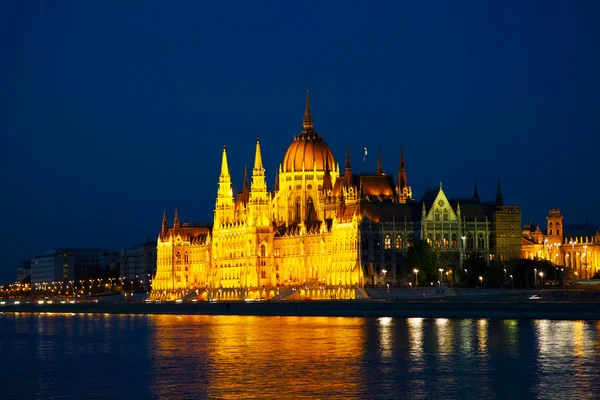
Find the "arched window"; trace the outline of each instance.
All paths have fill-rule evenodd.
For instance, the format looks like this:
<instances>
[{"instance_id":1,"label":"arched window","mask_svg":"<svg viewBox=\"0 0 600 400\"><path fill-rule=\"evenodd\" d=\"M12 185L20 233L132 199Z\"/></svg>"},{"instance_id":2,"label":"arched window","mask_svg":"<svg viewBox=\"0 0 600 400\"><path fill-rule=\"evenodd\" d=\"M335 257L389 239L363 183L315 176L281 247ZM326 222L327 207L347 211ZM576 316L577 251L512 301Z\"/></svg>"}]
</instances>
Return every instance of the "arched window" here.
<instances>
[{"instance_id":1,"label":"arched window","mask_svg":"<svg viewBox=\"0 0 600 400\"><path fill-rule=\"evenodd\" d=\"M177 263L181 262L181 254L178 250L176 253L176 261Z\"/></svg>"},{"instance_id":2,"label":"arched window","mask_svg":"<svg viewBox=\"0 0 600 400\"><path fill-rule=\"evenodd\" d=\"M478 237L478 248L480 249L484 249L485 247L485 241L482 233L480 233Z\"/></svg>"},{"instance_id":3,"label":"arched window","mask_svg":"<svg viewBox=\"0 0 600 400\"><path fill-rule=\"evenodd\" d=\"M266 255L266 248L264 244L262 244L260 248L260 253L261 257L265 257Z\"/></svg>"},{"instance_id":4,"label":"arched window","mask_svg":"<svg viewBox=\"0 0 600 400\"><path fill-rule=\"evenodd\" d=\"M189 262L188 254L187 251L184 253L184 262L187 263Z\"/></svg>"},{"instance_id":5,"label":"arched window","mask_svg":"<svg viewBox=\"0 0 600 400\"><path fill-rule=\"evenodd\" d=\"M401 234L397 234L395 240L395 248L398 249L402 249L403 247L403 239Z\"/></svg>"},{"instance_id":6,"label":"arched window","mask_svg":"<svg viewBox=\"0 0 600 400\"><path fill-rule=\"evenodd\" d=\"M467 246L466 244L467 249L473 249L474 245L474 241L473 237L471 233L470 232L467 236Z\"/></svg>"},{"instance_id":7,"label":"arched window","mask_svg":"<svg viewBox=\"0 0 600 400\"><path fill-rule=\"evenodd\" d=\"M452 234L452 248L456 248L457 246L457 236L456 234Z\"/></svg>"},{"instance_id":8,"label":"arched window","mask_svg":"<svg viewBox=\"0 0 600 400\"><path fill-rule=\"evenodd\" d=\"M449 213L447 209L444 209L443 212L443 221L448 221L449 219Z\"/></svg>"},{"instance_id":9,"label":"arched window","mask_svg":"<svg viewBox=\"0 0 600 400\"><path fill-rule=\"evenodd\" d=\"M448 234L444 234L443 241L443 247L446 249L450 248L449 247L449 236Z\"/></svg>"},{"instance_id":10,"label":"arched window","mask_svg":"<svg viewBox=\"0 0 600 400\"><path fill-rule=\"evenodd\" d=\"M407 247L409 248L413 247L415 242L413 233L408 235Z\"/></svg>"},{"instance_id":11,"label":"arched window","mask_svg":"<svg viewBox=\"0 0 600 400\"><path fill-rule=\"evenodd\" d=\"M440 248L440 239L441 239L439 234L436 235L435 244L435 248L438 249Z\"/></svg>"},{"instance_id":12,"label":"arched window","mask_svg":"<svg viewBox=\"0 0 600 400\"><path fill-rule=\"evenodd\" d=\"M306 219L310 221L315 221L318 219L316 213L316 209L315 209L313 201L311 197L310 196L307 200L307 202Z\"/></svg>"},{"instance_id":13,"label":"arched window","mask_svg":"<svg viewBox=\"0 0 600 400\"><path fill-rule=\"evenodd\" d=\"M384 241L384 247L386 250L391 249L391 238L390 234L385 234Z\"/></svg>"},{"instance_id":14,"label":"arched window","mask_svg":"<svg viewBox=\"0 0 600 400\"><path fill-rule=\"evenodd\" d=\"M427 237L427 243L431 246L433 246L433 238L431 234L430 233Z\"/></svg>"},{"instance_id":15,"label":"arched window","mask_svg":"<svg viewBox=\"0 0 600 400\"><path fill-rule=\"evenodd\" d=\"M440 215L439 210L436 210L434 214L435 220L436 221L440 221Z\"/></svg>"},{"instance_id":16,"label":"arched window","mask_svg":"<svg viewBox=\"0 0 600 400\"><path fill-rule=\"evenodd\" d=\"M295 211L295 218L297 222L300 222L301 218L301 204L299 196L296 200Z\"/></svg>"}]
</instances>

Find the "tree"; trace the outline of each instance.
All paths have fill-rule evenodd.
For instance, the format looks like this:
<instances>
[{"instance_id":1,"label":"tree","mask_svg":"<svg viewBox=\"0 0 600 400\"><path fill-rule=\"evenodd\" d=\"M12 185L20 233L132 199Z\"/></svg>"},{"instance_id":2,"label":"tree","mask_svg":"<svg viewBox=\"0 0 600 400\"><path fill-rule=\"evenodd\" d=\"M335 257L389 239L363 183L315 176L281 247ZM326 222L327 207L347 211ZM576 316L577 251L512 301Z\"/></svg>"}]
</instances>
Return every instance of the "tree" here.
<instances>
[{"instance_id":1,"label":"tree","mask_svg":"<svg viewBox=\"0 0 600 400\"><path fill-rule=\"evenodd\" d=\"M422 240L408 250L407 257L407 261L408 273L412 272L414 268L419 270L418 276L425 278L427 282L439 280L437 277L439 265L439 252L431 246L426 241Z\"/></svg>"}]
</instances>

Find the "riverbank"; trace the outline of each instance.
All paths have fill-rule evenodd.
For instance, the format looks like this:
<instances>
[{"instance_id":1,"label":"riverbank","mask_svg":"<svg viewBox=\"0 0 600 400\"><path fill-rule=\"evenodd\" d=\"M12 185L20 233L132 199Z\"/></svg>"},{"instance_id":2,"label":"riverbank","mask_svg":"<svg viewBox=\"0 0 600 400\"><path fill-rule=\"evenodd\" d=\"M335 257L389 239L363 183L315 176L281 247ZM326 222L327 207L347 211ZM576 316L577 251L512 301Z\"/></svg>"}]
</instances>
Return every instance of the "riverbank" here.
<instances>
[{"instance_id":1,"label":"riverbank","mask_svg":"<svg viewBox=\"0 0 600 400\"><path fill-rule=\"evenodd\" d=\"M442 299L433 301L341 301L257 302L223 302L209 303L205 302L183 303L96 303L58 304L38 304L34 303L4 306L0 311L7 313L93 313L124 314L180 314L278 316L326 316L349 317L386 317L463 318L541 319L580 320L600 320L600 302L572 301L460 301L456 300L448 301Z\"/></svg>"}]
</instances>

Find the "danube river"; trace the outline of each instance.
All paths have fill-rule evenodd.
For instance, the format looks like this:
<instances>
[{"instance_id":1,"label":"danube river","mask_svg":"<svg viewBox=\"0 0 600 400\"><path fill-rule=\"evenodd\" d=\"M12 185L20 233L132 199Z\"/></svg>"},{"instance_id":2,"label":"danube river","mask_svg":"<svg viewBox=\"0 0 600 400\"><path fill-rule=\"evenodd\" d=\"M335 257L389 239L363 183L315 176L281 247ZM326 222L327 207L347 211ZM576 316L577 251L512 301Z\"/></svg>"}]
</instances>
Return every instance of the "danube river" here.
<instances>
[{"instance_id":1,"label":"danube river","mask_svg":"<svg viewBox=\"0 0 600 400\"><path fill-rule=\"evenodd\" d=\"M265 399L271 398L384 399L501 398L522 399L590 399L600 393L600 321L385 318L217 316L189 315L20 314L7 313L0 316L0 399Z\"/></svg>"}]
</instances>

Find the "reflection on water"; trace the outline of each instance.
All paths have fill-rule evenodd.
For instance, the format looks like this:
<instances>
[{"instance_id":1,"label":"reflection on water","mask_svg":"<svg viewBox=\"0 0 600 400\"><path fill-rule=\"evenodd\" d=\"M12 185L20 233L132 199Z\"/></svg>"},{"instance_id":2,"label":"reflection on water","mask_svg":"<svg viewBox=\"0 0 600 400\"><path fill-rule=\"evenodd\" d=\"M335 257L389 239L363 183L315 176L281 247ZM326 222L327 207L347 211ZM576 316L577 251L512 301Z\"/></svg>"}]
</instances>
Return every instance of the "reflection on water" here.
<instances>
[{"instance_id":1,"label":"reflection on water","mask_svg":"<svg viewBox=\"0 0 600 400\"><path fill-rule=\"evenodd\" d=\"M277 398L384 398L593 398L600 389L598 374L600 363L600 322L532 320L385 318L189 316L161 315L156 316L71 314L7 314L0 317L0 357L8 367L0 376L4 399L97 398L142 398L165 399L194 398L252 399Z\"/></svg>"}]
</instances>

